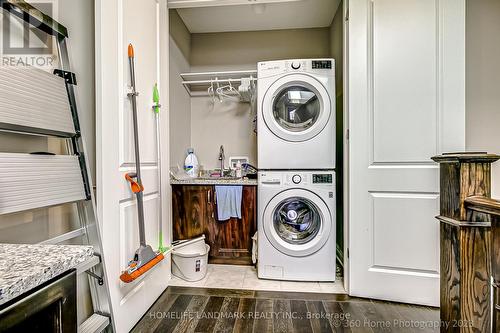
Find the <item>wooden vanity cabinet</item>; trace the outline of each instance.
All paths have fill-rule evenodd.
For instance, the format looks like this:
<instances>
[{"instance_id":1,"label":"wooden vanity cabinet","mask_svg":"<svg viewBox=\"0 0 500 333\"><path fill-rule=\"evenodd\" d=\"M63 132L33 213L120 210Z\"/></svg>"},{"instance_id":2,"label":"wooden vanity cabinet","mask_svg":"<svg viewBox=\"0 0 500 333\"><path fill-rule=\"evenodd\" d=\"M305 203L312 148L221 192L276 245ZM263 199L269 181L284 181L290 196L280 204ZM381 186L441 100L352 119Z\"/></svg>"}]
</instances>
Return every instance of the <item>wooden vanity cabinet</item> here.
<instances>
[{"instance_id":1,"label":"wooden vanity cabinet","mask_svg":"<svg viewBox=\"0 0 500 333\"><path fill-rule=\"evenodd\" d=\"M193 238L205 234L206 242L211 248L209 254L209 263L251 265L252 237L257 229L257 209L256 186L243 186L242 205L242 219L232 218L226 221L217 221L217 205L215 191L215 187L210 185L172 185L173 221L173 240L180 240Z\"/></svg>"}]
</instances>

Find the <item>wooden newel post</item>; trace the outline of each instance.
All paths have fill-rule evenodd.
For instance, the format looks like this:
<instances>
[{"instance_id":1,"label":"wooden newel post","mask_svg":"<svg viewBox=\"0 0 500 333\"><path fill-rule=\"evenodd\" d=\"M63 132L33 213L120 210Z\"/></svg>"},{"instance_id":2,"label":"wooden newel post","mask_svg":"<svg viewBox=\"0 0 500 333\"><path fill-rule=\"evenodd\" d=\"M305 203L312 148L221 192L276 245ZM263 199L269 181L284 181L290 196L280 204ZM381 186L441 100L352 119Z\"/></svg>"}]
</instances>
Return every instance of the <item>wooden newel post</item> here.
<instances>
[{"instance_id":1,"label":"wooden newel post","mask_svg":"<svg viewBox=\"0 0 500 333\"><path fill-rule=\"evenodd\" d=\"M440 294L441 332L490 332L491 328L490 313L491 309L490 298L491 253L490 222L468 216L464 201L467 197L478 196L491 197L491 164L500 158L500 156L483 153L455 153L436 156L432 159L440 164L440 214L437 218L440 222Z\"/></svg>"}]
</instances>

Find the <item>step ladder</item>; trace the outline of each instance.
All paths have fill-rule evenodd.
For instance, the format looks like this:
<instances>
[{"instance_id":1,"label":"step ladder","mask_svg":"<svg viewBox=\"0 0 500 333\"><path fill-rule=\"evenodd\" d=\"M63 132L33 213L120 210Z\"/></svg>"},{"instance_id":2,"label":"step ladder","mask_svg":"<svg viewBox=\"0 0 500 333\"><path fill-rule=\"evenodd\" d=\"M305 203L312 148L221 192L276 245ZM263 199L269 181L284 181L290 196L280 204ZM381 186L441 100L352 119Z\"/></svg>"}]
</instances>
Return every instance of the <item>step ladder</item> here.
<instances>
[{"instance_id":1,"label":"step ladder","mask_svg":"<svg viewBox=\"0 0 500 333\"><path fill-rule=\"evenodd\" d=\"M71 203L76 204L80 226L76 229L41 243L48 244L56 244L82 238L84 245L93 245L95 256L77 267L77 274L88 274L94 313L79 326L79 332L84 333L107 331L113 332L113 320L108 285L106 278L99 227L96 216L94 195L79 122L74 87L77 83L75 75L71 71L67 45L68 35L66 28L48 16L22 0L0 0L2 10L10 14L3 19L21 20L45 33L53 36L57 44L60 63L60 68L51 73L32 67L12 67L0 66L0 130L23 134L39 135L58 138L65 141L68 155L58 155L11 153L0 153L0 215Z\"/></svg>"}]
</instances>

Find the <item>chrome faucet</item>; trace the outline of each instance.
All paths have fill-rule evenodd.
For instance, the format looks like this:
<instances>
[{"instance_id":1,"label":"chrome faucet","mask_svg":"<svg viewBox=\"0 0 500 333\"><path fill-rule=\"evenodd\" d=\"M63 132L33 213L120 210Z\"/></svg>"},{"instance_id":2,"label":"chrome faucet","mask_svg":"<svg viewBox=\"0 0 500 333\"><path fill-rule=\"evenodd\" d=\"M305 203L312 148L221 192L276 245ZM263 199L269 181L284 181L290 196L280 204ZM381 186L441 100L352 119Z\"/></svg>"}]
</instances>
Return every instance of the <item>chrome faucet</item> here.
<instances>
[{"instance_id":1,"label":"chrome faucet","mask_svg":"<svg viewBox=\"0 0 500 333\"><path fill-rule=\"evenodd\" d=\"M220 147L219 154L219 158L221 170L220 175L222 178L224 175L224 161L225 157L224 152L224 148L222 144Z\"/></svg>"}]
</instances>

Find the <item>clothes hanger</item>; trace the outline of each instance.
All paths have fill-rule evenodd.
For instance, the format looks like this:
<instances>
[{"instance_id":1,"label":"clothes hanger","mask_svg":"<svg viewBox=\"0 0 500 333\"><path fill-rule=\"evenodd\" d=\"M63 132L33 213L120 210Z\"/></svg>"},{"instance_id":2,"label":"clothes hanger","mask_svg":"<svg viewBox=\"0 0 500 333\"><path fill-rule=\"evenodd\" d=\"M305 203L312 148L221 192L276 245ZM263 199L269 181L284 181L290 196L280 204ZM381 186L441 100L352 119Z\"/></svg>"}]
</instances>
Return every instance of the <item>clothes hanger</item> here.
<instances>
[{"instance_id":1,"label":"clothes hanger","mask_svg":"<svg viewBox=\"0 0 500 333\"><path fill-rule=\"evenodd\" d=\"M210 86L207 90L208 93L212 100L213 105L214 104L216 99L215 94L214 87L214 83L212 79L210 81Z\"/></svg>"},{"instance_id":2,"label":"clothes hanger","mask_svg":"<svg viewBox=\"0 0 500 333\"><path fill-rule=\"evenodd\" d=\"M219 95L220 99L221 103L222 102L224 98L231 100L236 101L240 100L241 96L241 95L237 89L233 86L230 79L228 81L228 85L223 86L218 88L217 91Z\"/></svg>"},{"instance_id":3,"label":"clothes hanger","mask_svg":"<svg viewBox=\"0 0 500 333\"><path fill-rule=\"evenodd\" d=\"M220 103L224 102L223 101L223 90L224 86L221 86L218 78L216 78L216 82L217 86L216 93L218 97Z\"/></svg>"}]
</instances>

